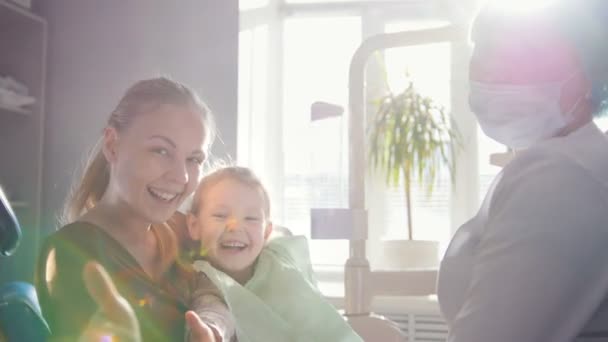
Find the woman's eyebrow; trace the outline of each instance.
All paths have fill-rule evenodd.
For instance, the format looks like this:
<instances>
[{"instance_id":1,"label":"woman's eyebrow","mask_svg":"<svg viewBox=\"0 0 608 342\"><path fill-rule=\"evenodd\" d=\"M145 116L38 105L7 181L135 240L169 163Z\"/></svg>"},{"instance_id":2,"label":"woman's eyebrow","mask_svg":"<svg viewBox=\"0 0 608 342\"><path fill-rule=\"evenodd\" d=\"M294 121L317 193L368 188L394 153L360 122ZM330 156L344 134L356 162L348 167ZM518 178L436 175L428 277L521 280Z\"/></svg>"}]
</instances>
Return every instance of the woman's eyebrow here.
<instances>
[{"instance_id":1,"label":"woman's eyebrow","mask_svg":"<svg viewBox=\"0 0 608 342\"><path fill-rule=\"evenodd\" d=\"M200 156L205 157L205 153L202 150L198 149L197 150L193 150L191 153L192 155L196 155Z\"/></svg>"},{"instance_id":2,"label":"woman's eyebrow","mask_svg":"<svg viewBox=\"0 0 608 342\"><path fill-rule=\"evenodd\" d=\"M164 141L168 144L172 146L174 148L176 148L176 144L169 138L165 136L161 135L154 135L149 137L150 140L155 139L159 139Z\"/></svg>"}]
</instances>

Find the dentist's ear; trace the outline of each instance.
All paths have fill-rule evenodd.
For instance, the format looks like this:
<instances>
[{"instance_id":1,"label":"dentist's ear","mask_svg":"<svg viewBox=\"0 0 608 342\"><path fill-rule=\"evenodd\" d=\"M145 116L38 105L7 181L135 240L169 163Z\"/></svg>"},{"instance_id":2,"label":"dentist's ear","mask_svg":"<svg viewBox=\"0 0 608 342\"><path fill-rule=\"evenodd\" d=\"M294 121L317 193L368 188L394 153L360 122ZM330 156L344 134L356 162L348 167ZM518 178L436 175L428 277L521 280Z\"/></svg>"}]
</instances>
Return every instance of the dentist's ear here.
<instances>
[{"instance_id":1,"label":"dentist's ear","mask_svg":"<svg viewBox=\"0 0 608 342\"><path fill-rule=\"evenodd\" d=\"M200 232L199 221L198 217L191 213L188 213L186 217L186 222L188 229L189 234L191 239L194 240L200 240Z\"/></svg>"},{"instance_id":2,"label":"dentist's ear","mask_svg":"<svg viewBox=\"0 0 608 342\"><path fill-rule=\"evenodd\" d=\"M267 241L269 238L273 230L273 225L271 221L268 221L268 222L265 228L264 236L264 240Z\"/></svg>"}]
</instances>

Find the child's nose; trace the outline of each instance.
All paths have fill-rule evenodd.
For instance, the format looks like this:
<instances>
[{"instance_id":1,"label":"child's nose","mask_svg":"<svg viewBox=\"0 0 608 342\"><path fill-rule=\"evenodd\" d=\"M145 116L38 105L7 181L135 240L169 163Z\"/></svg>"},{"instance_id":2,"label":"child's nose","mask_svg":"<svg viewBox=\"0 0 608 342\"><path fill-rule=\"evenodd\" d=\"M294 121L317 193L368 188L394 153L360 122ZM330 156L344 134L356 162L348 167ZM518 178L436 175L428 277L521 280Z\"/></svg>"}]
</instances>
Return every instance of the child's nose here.
<instances>
[{"instance_id":1,"label":"child's nose","mask_svg":"<svg viewBox=\"0 0 608 342\"><path fill-rule=\"evenodd\" d=\"M229 231L237 229L238 225L238 220L234 218L232 218L228 220L226 224L226 229Z\"/></svg>"}]
</instances>

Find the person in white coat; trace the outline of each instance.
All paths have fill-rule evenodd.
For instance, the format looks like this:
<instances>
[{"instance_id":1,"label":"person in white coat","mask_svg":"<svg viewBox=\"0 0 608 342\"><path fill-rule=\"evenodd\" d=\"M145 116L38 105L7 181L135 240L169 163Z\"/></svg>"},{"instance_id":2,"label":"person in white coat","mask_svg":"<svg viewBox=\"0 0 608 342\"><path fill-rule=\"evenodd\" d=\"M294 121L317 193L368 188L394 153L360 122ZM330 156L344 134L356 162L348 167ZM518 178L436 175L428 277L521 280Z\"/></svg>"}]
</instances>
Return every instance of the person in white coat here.
<instances>
[{"instance_id":1,"label":"person in white coat","mask_svg":"<svg viewBox=\"0 0 608 342\"><path fill-rule=\"evenodd\" d=\"M600 114L605 101L608 77L608 33L606 0L571 1L565 0L538 11L518 14L499 12L489 5L481 10L474 22L471 36L474 46L470 64L470 106L484 132L493 139L517 150L516 156L495 179L477 214L456 232L441 263L438 284L438 295L441 311L449 325L449 342L523 342L592 341L608 329L608 139L593 122L594 115Z\"/></svg>"}]
</instances>

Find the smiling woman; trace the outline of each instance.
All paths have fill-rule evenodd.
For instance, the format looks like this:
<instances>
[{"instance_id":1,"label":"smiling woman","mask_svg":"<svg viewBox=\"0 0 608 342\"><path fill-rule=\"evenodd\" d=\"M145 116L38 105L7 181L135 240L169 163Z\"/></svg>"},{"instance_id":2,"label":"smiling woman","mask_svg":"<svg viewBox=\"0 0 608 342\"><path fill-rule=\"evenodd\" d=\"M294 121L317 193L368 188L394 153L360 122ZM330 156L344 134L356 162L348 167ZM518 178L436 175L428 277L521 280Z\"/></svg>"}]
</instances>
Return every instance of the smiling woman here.
<instances>
[{"instance_id":1,"label":"smiling woman","mask_svg":"<svg viewBox=\"0 0 608 342\"><path fill-rule=\"evenodd\" d=\"M119 291L133 307L140 323L143 340L183 340L187 299L184 288L194 283L199 287L204 278L195 279L176 264L177 246L175 234L164 222L170 219L184 199L192 193L198 182L201 167L213 137L214 127L210 111L188 87L165 78L158 78L138 82L128 90L111 115L101 137L94 155L86 167L82 178L66 205L64 221L66 225L48 238L43 247L38 268L38 291L42 308L55 337L61 338L78 336L94 317L95 305L83 286L81 275L85 264L93 259L108 271ZM229 319L208 319L201 323L210 326L216 335L224 337L231 334ZM210 286L210 293L216 297L208 307L215 317L229 317L227 308Z\"/></svg>"}]
</instances>

